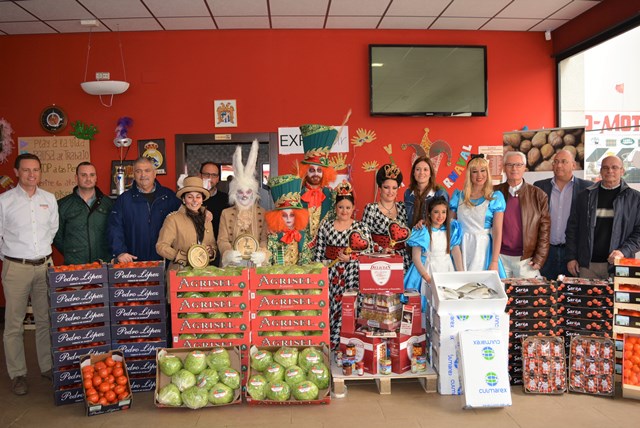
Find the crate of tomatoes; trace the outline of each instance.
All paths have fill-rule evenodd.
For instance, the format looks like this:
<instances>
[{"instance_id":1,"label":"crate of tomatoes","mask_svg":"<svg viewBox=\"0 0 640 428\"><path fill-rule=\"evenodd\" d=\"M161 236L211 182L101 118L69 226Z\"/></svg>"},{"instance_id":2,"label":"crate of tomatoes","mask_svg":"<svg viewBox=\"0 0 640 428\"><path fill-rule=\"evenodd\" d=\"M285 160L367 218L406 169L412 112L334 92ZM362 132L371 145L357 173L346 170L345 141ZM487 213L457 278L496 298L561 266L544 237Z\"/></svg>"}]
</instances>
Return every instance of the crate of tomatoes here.
<instances>
[{"instance_id":1,"label":"crate of tomatoes","mask_svg":"<svg viewBox=\"0 0 640 428\"><path fill-rule=\"evenodd\" d=\"M47 280L49 285L53 287L76 286L94 284L105 284L108 282L107 271L107 264L99 262L94 262L85 264L52 266L48 268Z\"/></svg>"},{"instance_id":2,"label":"crate of tomatoes","mask_svg":"<svg viewBox=\"0 0 640 428\"><path fill-rule=\"evenodd\" d=\"M83 388L87 412L87 417L105 413L109 413L130 408L132 403L132 397L130 383L124 359L123 353L119 351L110 351L110 352L94 355L82 355L80 364Z\"/></svg>"},{"instance_id":3,"label":"crate of tomatoes","mask_svg":"<svg viewBox=\"0 0 640 428\"><path fill-rule=\"evenodd\" d=\"M151 284L156 283L164 284L165 280L164 275L165 266L163 261L143 261L139 262L117 263L108 265L108 281L110 284L133 283L147 283Z\"/></svg>"}]
</instances>

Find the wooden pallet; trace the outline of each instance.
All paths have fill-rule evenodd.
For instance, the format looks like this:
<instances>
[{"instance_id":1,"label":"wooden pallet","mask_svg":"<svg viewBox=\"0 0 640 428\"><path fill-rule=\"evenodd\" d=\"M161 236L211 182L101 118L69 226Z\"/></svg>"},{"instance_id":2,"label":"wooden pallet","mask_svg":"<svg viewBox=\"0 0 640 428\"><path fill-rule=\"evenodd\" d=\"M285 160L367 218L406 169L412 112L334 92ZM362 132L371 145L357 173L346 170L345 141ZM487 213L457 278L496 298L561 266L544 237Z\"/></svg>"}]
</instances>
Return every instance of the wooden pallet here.
<instances>
[{"instance_id":1,"label":"wooden pallet","mask_svg":"<svg viewBox=\"0 0 640 428\"><path fill-rule=\"evenodd\" d=\"M419 373L411 373L410 371L402 374L379 375L381 374L374 375L366 373L361 376L355 375L346 376L342 373L342 369L332 362L331 372L332 370L333 392L335 398L343 398L346 394L346 390L345 381L375 381L380 394L385 395L391 394L391 384L392 380L405 379L417 379L426 393L435 393L437 388L437 373L429 366L426 371Z\"/></svg>"}]
</instances>

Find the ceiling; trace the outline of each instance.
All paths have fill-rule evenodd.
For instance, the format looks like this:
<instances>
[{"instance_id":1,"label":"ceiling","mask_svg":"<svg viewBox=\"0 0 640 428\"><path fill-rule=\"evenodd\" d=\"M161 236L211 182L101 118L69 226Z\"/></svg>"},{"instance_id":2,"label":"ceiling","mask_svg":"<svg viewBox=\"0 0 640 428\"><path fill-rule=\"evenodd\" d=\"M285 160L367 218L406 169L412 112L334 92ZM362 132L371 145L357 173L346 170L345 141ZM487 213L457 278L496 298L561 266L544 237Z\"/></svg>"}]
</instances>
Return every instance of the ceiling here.
<instances>
[{"instance_id":1,"label":"ceiling","mask_svg":"<svg viewBox=\"0 0 640 428\"><path fill-rule=\"evenodd\" d=\"M154 31L240 29L393 29L446 30L548 31L553 30L601 2L601 0L12 0L0 0L0 35L75 33L93 31ZM97 20L98 27L90 27L81 25L81 20Z\"/></svg>"}]
</instances>

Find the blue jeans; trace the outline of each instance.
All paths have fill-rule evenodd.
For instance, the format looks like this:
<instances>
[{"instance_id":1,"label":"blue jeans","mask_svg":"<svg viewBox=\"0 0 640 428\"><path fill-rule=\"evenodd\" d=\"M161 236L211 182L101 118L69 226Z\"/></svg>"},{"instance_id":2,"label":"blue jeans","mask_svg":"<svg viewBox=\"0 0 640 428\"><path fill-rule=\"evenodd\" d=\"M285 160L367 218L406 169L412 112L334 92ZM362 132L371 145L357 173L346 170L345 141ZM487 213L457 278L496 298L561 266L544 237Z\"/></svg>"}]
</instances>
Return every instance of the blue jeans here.
<instances>
[{"instance_id":1,"label":"blue jeans","mask_svg":"<svg viewBox=\"0 0 640 428\"><path fill-rule=\"evenodd\" d=\"M567 269L567 261L565 258L565 251L566 249L564 245L558 246L550 245L548 258L540 271L541 275L550 280L556 280L560 274L564 275L571 276Z\"/></svg>"}]
</instances>

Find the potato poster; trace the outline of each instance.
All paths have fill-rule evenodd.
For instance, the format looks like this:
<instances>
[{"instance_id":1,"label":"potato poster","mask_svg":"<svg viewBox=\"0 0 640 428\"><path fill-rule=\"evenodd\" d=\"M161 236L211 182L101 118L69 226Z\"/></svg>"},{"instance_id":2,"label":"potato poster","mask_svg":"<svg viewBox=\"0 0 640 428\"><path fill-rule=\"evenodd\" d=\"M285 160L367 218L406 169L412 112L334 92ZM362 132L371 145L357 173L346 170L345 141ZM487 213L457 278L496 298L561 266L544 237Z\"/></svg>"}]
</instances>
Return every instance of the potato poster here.
<instances>
[{"instance_id":1,"label":"potato poster","mask_svg":"<svg viewBox=\"0 0 640 428\"><path fill-rule=\"evenodd\" d=\"M503 147L504 153L511 151L520 151L526 155L527 159L526 167L527 171L552 171L552 163L557 151L565 149L573 153L577 164L577 170L584 170L584 147L585 127L578 127L576 128L563 128L532 130L528 130L505 132L503 135Z\"/></svg>"}]
</instances>

